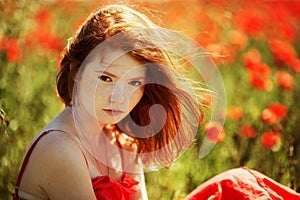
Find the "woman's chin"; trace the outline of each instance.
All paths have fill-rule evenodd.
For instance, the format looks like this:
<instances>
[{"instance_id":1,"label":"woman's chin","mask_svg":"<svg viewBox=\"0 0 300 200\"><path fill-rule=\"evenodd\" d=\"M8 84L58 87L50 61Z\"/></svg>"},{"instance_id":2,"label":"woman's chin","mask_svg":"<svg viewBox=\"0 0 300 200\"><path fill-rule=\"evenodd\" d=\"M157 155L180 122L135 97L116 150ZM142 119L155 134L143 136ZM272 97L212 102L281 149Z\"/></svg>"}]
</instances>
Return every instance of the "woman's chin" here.
<instances>
[{"instance_id":1,"label":"woman's chin","mask_svg":"<svg viewBox=\"0 0 300 200\"><path fill-rule=\"evenodd\" d=\"M119 123L123 118L124 120L124 117L109 117L111 118L106 118L104 119L98 118L98 122L101 124L109 124L107 125L112 124L110 125L115 124Z\"/></svg>"}]
</instances>

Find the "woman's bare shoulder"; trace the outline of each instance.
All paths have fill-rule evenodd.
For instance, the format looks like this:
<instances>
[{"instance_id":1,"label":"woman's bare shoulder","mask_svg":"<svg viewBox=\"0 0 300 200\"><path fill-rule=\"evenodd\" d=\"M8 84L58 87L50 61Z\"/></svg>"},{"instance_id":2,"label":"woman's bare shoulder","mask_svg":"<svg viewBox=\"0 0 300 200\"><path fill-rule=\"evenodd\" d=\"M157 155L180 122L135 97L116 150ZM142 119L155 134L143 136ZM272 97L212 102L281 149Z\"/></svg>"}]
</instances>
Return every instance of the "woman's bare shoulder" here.
<instances>
[{"instance_id":1,"label":"woman's bare shoulder","mask_svg":"<svg viewBox=\"0 0 300 200\"><path fill-rule=\"evenodd\" d=\"M66 133L59 131L52 131L44 136L38 143L35 148L35 151L33 156L33 160L35 160L35 164L41 176L39 182L41 187L46 191L50 198L54 198L58 197L67 196L71 198L81 196L85 189L92 198L93 193L90 176L87 164L82 151L76 141ZM80 181L80 188L73 184Z\"/></svg>"},{"instance_id":2,"label":"woman's bare shoulder","mask_svg":"<svg viewBox=\"0 0 300 200\"><path fill-rule=\"evenodd\" d=\"M48 177L49 179L53 174L50 173L59 173L65 171L67 167L71 170L75 168L84 170L88 170L86 162L83 154L79 146L72 137L63 132L59 131L51 131L40 139L34 148L30 157L30 165L37 169L36 170L40 172L41 175L44 179Z\"/></svg>"},{"instance_id":3,"label":"woman's bare shoulder","mask_svg":"<svg viewBox=\"0 0 300 200\"><path fill-rule=\"evenodd\" d=\"M48 168L54 165L54 167L58 165L64 166L68 166L75 162L79 164L82 162L86 165L83 153L80 148L78 144L75 140L70 134L60 131L51 131L40 139L37 144L34 148L34 157L38 157L39 162L42 166L41 167L45 166Z\"/></svg>"}]
</instances>

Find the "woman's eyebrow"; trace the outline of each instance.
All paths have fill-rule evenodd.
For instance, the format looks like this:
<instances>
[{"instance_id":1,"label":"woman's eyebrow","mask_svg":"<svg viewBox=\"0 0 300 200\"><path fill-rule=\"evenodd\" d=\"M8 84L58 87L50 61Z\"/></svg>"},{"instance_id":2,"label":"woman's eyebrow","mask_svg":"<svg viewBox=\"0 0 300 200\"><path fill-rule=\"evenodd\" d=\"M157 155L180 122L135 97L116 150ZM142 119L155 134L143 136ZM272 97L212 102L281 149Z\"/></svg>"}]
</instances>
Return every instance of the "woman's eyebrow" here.
<instances>
[{"instance_id":1,"label":"woman's eyebrow","mask_svg":"<svg viewBox=\"0 0 300 200\"><path fill-rule=\"evenodd\" d=\"M133 77L129 79L131 80L143 80L147 78L144 76L137 76L139 77Z\"/></svg>"},{"instance_id":2,"label":"woman's eyebrow","mask_svg":"<svg viewBox=\"0 0 300 200\"><path fill-rule=\"evenodd\" d=\"M95 70L95 72L107 75L114 78L118 78L120 77L116 75L111 73L104 70ZM135 77L131 77L130 80L135 80L146 79L146 76L139 76Z\"/></svg>"},{"instance_id":3,"label":"woman's eyebrow","mask_svg":"<svg viewBox=\"0 0 300 200\"><path fill-rule=\"evenodd\" d=\"M96 70L97 73L105 74L112 77L117 78L118 78L118 76L114 74L110 73L106 71L100 70Z\"/></svg>"}]
</instances>

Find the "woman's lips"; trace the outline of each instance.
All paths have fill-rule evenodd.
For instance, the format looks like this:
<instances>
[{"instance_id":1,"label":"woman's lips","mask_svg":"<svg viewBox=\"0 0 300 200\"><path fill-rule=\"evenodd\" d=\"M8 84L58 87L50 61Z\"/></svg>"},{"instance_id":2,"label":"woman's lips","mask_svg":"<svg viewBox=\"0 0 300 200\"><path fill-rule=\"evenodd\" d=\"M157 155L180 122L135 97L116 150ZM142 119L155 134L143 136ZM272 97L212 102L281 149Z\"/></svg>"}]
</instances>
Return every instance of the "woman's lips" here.
<instances>
[{"instance_id":1,"label":"woman's lips","mask_svg":"<svg viewBox=\"0 0 300 200\"><path fill-rule=\"evenodd\" d=\"M105 112L111 116L118 116L124 113L123 111L110 109L103 109Z\"/></svg>"}]
</instances>

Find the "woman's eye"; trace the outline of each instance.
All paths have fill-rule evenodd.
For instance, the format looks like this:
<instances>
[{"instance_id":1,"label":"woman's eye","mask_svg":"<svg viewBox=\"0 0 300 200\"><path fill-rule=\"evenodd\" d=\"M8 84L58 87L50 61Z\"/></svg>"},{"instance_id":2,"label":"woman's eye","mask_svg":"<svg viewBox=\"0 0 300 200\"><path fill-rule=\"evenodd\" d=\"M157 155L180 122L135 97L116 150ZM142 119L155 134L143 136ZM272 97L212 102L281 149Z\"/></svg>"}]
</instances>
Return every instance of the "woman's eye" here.
<instances>
[{"instance_id":1,"label":"woman's eye","mask_svg":"<svg viewBox=\"0 0 300 200\"><path fill-rule=\"evenodd\" d=\"M102 75L98 77L100 78L99 79L105 82L112 82L112 80L109 76L103 75Z\"/></svg>"},{"instance_id":2,"label":"woman's eye","mask_svg":"<svg viewBox=\"0 0 300 200\"><path fill-rule=\"evenodd\" d=\"M138 87L142 85L142 82L140 81L131 81L130 80L129 85L135 86L133 87Z\"/></svg>"}]
</instances>

